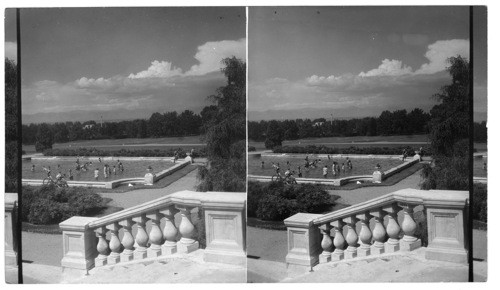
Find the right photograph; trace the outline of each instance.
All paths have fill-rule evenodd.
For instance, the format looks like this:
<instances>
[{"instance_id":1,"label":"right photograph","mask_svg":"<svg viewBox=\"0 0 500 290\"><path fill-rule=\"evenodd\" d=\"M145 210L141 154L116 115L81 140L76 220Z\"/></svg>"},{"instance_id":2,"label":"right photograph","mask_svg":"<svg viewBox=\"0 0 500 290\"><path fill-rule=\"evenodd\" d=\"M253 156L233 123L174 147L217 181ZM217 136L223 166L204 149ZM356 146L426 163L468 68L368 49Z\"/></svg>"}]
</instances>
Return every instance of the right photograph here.
<instances>
[{"instance_id":1,"label":"right photograph","mask_svg":"<svg viewBox=\"0 0 500 290\"><path fill-rule=\"evenodd\" d=\"M293 282L298 283L341 282L483 282L487 280L487 39L487 8L462 6L373 7L248 7L248 157L247 280L251 283Z\"/></svg>"}]
</instances>

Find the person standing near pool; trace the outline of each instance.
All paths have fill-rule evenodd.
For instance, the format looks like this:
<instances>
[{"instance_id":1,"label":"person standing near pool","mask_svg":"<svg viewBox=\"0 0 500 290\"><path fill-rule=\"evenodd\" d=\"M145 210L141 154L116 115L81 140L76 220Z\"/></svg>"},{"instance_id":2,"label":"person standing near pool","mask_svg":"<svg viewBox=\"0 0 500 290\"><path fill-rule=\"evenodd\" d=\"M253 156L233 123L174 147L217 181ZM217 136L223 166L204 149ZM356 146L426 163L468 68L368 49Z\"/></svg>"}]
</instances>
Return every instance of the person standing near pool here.
<instances>
[{"instance_id":1,"label":"person standing near pool","mask_svg":"<svg viewBox=\"0 0 500 290\"><path fill-rule=\"evenodd\" d=\"M31 167L31 172L34 172L35 170L35 166L33 163Z\"/></svg>"},{"instance_id":2,"label":"person standing near pool","mask_svg":"<svg viewBox=\"0 0 500 290\"><path fill-rule=\"evenodd\" d=\"M264 169L264 161L261 161L261 169Z\"/></svg>"},{"instance_id":3,"label":"person standing near pool","mask_svg":"<svg viewBox=\"0 0 500 290\"><path fill-rule=\"evenodd\" d=\"M302 177L302 173L301 168L302 167L298 166L298 177Z\"/></svg>"},{"instance_id":4,"label":"person standing near pool","mask_svg":"<svg viewBox=\"0 0 500 290\"><path fill-rule=\"evenodd\" d=\"M328 169L326 164L323 169L323 177L326 178L327 178Z\"/></svg>"},{"instance_id":5,"label":"person standing near pool","mask_svg":"<svg viewBox=\"0 0 500 290\"><path fill-rule=\"evenodd\" d=\"M94 176L95 180L98 180L99 174L99 168L96 168L94 171Z\"/></svg>"},{"instance_id":6,"label":"person standing near pool","mask_svg":"<svg viewBox=\"0 0 500 290\"><path fill-rule=\"evenodd\" d=\"M105 179L108 178L108 166L109 165L105 164L103 170L103 174Z\"/></svg>"},{"instance_id":7,"label":"person standing near pool","mask_svg":"<svg viewBox=\"0 0 500 290\"><path fill-rule=\"evenodd\" d=\"M344 174L345 172L345 165L343 162L341 168L343 172Z\"/></svg>"},{"instance_id":8,"label":"person standing near pool","mask_svg":"<svg viewBox=\"0 0 500 290\"><path fill-rule=\"evenodd\" d=\"M113 174L116 175L116 167L117 166L113 165Z\"/></svg>"},{"instance_id":9,"label":"person standing near pool","mask_svg":"<svg viewBox=\"0 0 500 290\"><path fill-rule=\"evenodd\" d=\"M69 169L69 180L73 180L73 178L74 178L72 173L72 169Z\"/></svg>"}]
</instances>

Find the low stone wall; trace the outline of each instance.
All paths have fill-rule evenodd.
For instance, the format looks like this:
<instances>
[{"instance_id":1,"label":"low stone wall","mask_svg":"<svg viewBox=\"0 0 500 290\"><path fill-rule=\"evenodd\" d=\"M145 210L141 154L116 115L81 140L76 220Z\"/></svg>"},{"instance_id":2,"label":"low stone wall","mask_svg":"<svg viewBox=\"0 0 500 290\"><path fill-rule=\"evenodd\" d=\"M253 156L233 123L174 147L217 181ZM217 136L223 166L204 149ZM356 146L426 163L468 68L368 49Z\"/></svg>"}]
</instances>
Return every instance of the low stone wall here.
<instances>
[{"instance_id":1,"label":"low stone wall","mask_svg":"<svg viewBox=\"0 0 500 290\"><path fill-rule=\"evenodd\" d=\"M362 154L314 154L294 153L262 153L261 156L264 157L287 157L297 155L303 156L308 155L312 155L317 157L318 158L328 158L329 155L332 158L342 158L365 159L396 159L400 160L402 159L402 155L376 155L368 154L370 155ZM407 158L411 158L413 157L409 157Z\"/></svg>"},{"instance_id":2,"label":"low stone wall","mask_svg":"<svg viewBox=\"0 0 500 290\"><path fill-rule=\"evenodd\" d=\"M295 178L298 184L303 184L308 183L328 185L339 186L345 185L349 182L362 181L368 181L372 180L372 175L364 175L362 176L351 176L343 178L337 179L332 179L310 178ZM251 180L263 182L270 182L272 179L272 177L266 176L248 175L248 179Z\"/></svg>"},{"instance_id":3,"label":"low stone wall","mask_svg":"<svg viewBox=\"0 0 500 290\"><path fill-rule=\"evenodd\" d=\"M189 160L184 160L186 161L182 161L171 167L160 172L155 176L154 181L155 182L161 179L166 176L170 175L175 172L185 167L191 163L191 161Z\"/></svg>"},{"instance_id":4,"label":"low stone wall","mask_svg":"<svg viewBox=\"0 0 500 290\"><path fill-rule=\"evenodd\" d=\"M413 159L413 160L403 163L384 172L382 178L383 180L405 169L410 167L415 164L420 162L419 159Z\"/></svg>"}]
</instances>

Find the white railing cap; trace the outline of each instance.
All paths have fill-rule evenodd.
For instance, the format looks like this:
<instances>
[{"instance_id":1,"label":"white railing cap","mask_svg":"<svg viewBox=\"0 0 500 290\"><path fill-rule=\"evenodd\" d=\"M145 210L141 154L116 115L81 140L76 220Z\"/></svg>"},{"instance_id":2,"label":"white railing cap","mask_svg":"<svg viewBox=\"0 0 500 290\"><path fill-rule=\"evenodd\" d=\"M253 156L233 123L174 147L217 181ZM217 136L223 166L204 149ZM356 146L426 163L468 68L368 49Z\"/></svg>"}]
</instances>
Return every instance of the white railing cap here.
<instances>
[{"instance_id":1,"label":"white railing cap","mask_svg":"<svg viewBox=\"0 0 500 290\"><path fill-rule=\"evenodd\" d=\"M400 190L345 208L324 215L314 220L314 224L322 224L330 222L353 215L380 208L396 202L416 205L433 206L437 206L447 208L463 208L466 204L466 202L469 197L469 191L435 190L421 190L408 188Z\"/></svg>"},{"instance_id":2,"label":"white railing cap","mask_svg":"<svg viewBox=\"0 0 500 290\"><path fill-rule=\"evenodd\" d=\"M95 228L134 217L155 212L155 211L164 209L172 205L192 207L198 207L214 209L224 209L241 210L245 207L246 197L246 192L198 192L186 190L161 197L115 213L105 216L93 221L89 225L90 228Z\"/></svg>"}]
</instances>

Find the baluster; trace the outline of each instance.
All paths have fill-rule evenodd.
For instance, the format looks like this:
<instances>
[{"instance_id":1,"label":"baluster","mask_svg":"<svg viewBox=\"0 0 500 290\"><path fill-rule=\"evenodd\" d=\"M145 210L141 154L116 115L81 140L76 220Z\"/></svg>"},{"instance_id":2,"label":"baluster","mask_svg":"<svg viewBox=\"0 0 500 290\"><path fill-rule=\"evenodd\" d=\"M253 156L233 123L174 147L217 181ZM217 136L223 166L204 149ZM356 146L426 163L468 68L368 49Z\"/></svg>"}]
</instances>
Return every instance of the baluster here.
<instances>
[{"instance_id":1,"label":"baluster","mask_svg":"<svg viewBox=\"0 0 500 290\"><path fill-rule=\"evenodd\" d=\"M120 262L121 243L119 239L118 232L120 228L117 222L114 223L109 225L106 228L110 230L110 234L111 236L109 246L111 252L107 259L108 264L115 264Z\"/></svg>"},{"instance_id":2,"label":"baluster","mask_svg":"<svg viewBox=\"0 0 500 290\"><path fill-rule=\"evenodd\" d=\"M384 217L386 214L384 211L379 209L379 210L374 211L370 212L370 215L374 217L375 225L373 231L373 238L375 241L371 249L371 254L374 255L383 254L385 246L384 245L385 242L387 237L386 231L384 227Z\"/></svg>"},{"instance_id":3,"label":"baluster","mask_svg":"<svg viewBox=\"0 0 500 290\"><path fill-rule=\"evenodd\" d=\"M148 258L155 257L157 257L161 255L161 246L163 242L163 235L160 228L161 218L162 220L162 216L157 210L155 213L147 215L146 217L151 220L152 224L151 230L149 234L149 241L151 245L150 246L147 251L147 254Z\"/></svg>"},{"instance_id":4,"label":"baluster","mask_svg":"<svg viewBox=\"0 0 500 290\"><path fill-rule=\"evenodd\" d=\"M331 223L334 229L335 234L334 237L333 243L335 247L335 249L331 256L332 257L332 261L338 261L344 259L344 254L345 240L343 236L343 232L342 231L345 224L342 220L338 220Z\"/></svg>"},{"instance_id":5,"label":"baluster","mask_svg":"<svg viewBox=\"0 0 500 290\"><path fill-rule=\"evenodd\" d=\"M119 225L121 225L123 229L122 246L123 244L124 249L120 255L120 260L121 262L125 262L133 260L134 246L134 238L132 234L132 227L133 223L132 219L127 219L125 220L120 222Z\"/></svg>"},{"instance_id":6,"label":"baluster","mask_svg":"<svg viewBox=\"0 0 500 290\"><path fill-rule=\"evenodd\" d=\"M417 228L417 225L413 217L414 209L415 205L406 204L399 205L403 208L404 218L401 227L404 233L404 235L401 241L401 250L407 251L411 251L420 247L421 247L421 240L417 238L414 234Z\"/></svg>"},{"instance_id":7,"label":"baluster","mask_svg":"<svg viewBox=\"0 0 500 290\"><path fill-rule=\"evenodd\" d=\"M195 228L191 221L191 211L194 207L186 206L176 206L176 208L180 210L181 214L181 221L179 227L179 231L181 235L181 239L177 244L177 249L179 253L189 253L199 248L199 242L193 239L195 235Z\"/></svg>"},{"instance_id":8,"label":"baluster","mask_svg":"<svg viewBox=\"0 0 500 290\"><path fill-rule=\"evenodd\" d=\"M395 204L391 205L382 209L388 213L388 224L386 228L389 238L385 245L385 249L387 253L397 252L400 248L399 239L399 234L401 229L398 223L398 213L401 208Z\"/></svg>"},{"instance_id":9,"label":"baluster","mask_svg":"<svg viewBox=\"0 0 500 290\"><path fill-rule=\"evenodd\" d=\"M323 250L322 254L319 257L319 262L322 263L326 263L330 261L331 261L331 255L333 250L332 247L333 245L332 240L330 236L331 225L327 224L324 224L319 227L322 234L323 234L323 238L321 242L321 246Z\"/></svg>"},{"instance_id":10,"label":"baluster","mask_svg":"<svg viewBox=\"0 0 500 290\"><path fill-rule=\"evenodd\" d=\"M343 220L346 224L348 231L346 237L346 241L348 244L348 246L345 252L345 258L347 259L354 258L357 256L358 236L356 232L356 224L357 220L355 216L351 216L349 217L343 219Z\"/></svg>"},{"instance_id":11,"label":"baluster","mask_svg":"<svg viewBox=\"0 0 500 290\"><path fill-rule=\"evenodd\" d=\"M175 224L175 214L179 211L173 205L164 210L159 212L165 217L165 225L163 231L163 237L165 241L161 247L162 255L168 255L173 254L177 252L177 240L178 230Z\"/></svg>"},{"instance_id":12,"label":"baluster","mask_svg":"<svg viewBox=\"0 0 500 290\"><path fill-rule=\"evenodd\" d=\"M96 230L96 234L99 240L97 246L97 250L99 254L95 259L95 265L96 267L103 266L107 264L107 256L109 252L108 244L106 240L106 233L107 231L105 227L101 227Z\"/></svg>"},{"instance_id":13,"label":"baluster","mask_svg":"<svg viewBox=\"0 0 500 290\"><path fill-rule=\"evenodd\" d=\"M370 255L370 249L371 245L372 233L370 229L369 224L371 217L368 213L368 212L355 216L360 221L361 225L361 231L360 229L359 239L361 242L360 246L357 250L357 255L361 257L368 256Z\"/></svg>"},{"instance_id":14,"label":"baluster","mask_svg":"<svg viewBox=\"0 0 500 290\"><path fill-rule=\"evenodd\" d=\"M137 231L135 239L135 243L138 245L134 251L134 260L142 259L146 258L147 254L148 235L146 231L146 222L147 220L145 215L144 214L140 216L132 219L137 225Z\"/></svg>"}]
</instances>

